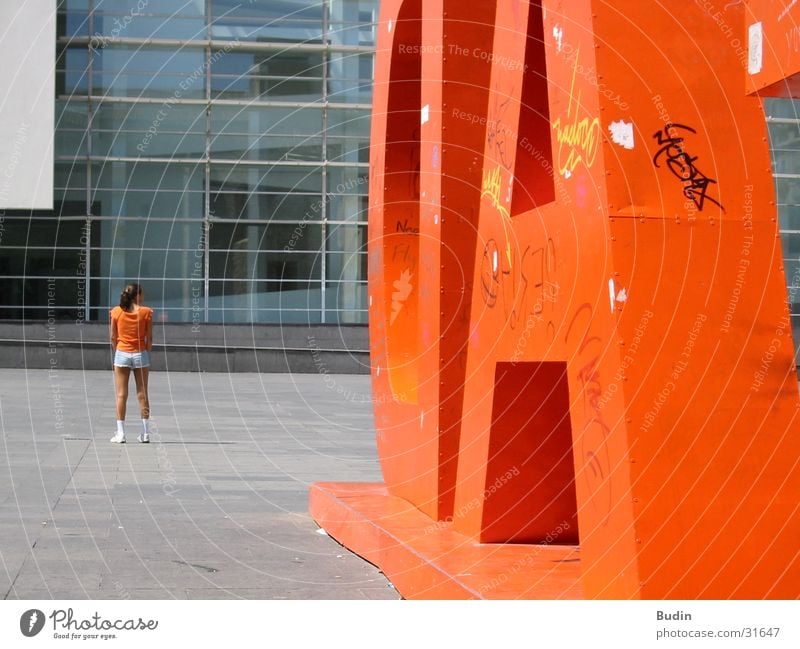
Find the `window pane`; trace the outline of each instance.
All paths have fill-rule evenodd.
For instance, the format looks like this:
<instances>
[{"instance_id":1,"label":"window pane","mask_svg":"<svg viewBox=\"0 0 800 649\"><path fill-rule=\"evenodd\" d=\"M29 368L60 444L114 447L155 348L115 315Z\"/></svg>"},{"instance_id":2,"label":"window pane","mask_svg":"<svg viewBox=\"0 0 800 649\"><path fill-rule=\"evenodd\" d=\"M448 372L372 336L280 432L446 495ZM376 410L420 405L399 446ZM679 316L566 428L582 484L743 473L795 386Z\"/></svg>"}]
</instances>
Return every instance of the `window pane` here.
<instances>
[{"instance_id":1,"label":"window pane","mask_svg":"<svg viewBox=\"0 0 800 649\"><path fill-rule=\"evenodd\" d=\"M216 134L248 134L260 137L266 134L275 135L308 136L319 135L322 130L322 111L314 107L295 108L277 107L246 107L219 105L211 105L211 133Z\"/></svg>"},{"instance_id":2,"label":"window pane","mask_svg":"<svg viewBox=\"0 0 800 649\"><path fill-rule=\"evenodd\" d=\"M800 177L796 178L775 178L776 185L777 201L780 204L795 205L800 205Z\"/></svg>"},{"instance_id":3,"label":"window pane","mask_svg":"<svg viewBox=\"0 0 800 649\"><path fill-rule=\"evenodd\" d=\"M205 133L206 106L154 103L102 103L94 108L93 128L112 131L119 130L145 133L153 129L157 132L186 132L200 134Z\"/></svg>"},{"instance_id":4,"label":"window pane","mask_svg":"<svg viewBox=\"0 0 800 649\"><path fill-rule=\"evenodd\" d=\"M371 54L347 53L335 53L330 54L328 90L329 100L334 102L369 103L371 99L371 90L373 74L372 62L373 58Z\"/></svg>"},{"instance_id":5,"label":"window pane","mask_svg":"<svg viewBox=\"0 0 800 649\"><path fill-rule=\"evenodd\" d=\"M330 197L328 205L328 212L327 219L332 220L362 221L366 222L368 218L368 197L365 195L334 195Z\"/></svg>"},{"instance_id":6,"label":"window pane","mask_svg":"<svg viewBox=\"0 0 800 649\"><path fill-rule=\"evenodd\" d=\"M88 52L86 48L80 47L63 47L57 51L56 95L88 95Z\"/></svg>"},{"instance_id":7,"label":"window pane","mask_svg":"<svg viewBox=\"0 0 800 649\"><path fill-rule=\"evenodd\" d=\"M10 247L73 248L81 248L85 242L85 220L70 220L55 218L11 218L7 216L2 220L2 238L0 238L0 250Z\"/></svg>"},{"instance_id":8,"label":"window pane","mask_svg":"<svg viewBox=\"0 0 800 649\"><path fill-rule=\"evenodd\" d=\"M138 12L138 6L130 0L94 0L95 12L115 13L122 15L131 15L139 19L138 13L145 14L157 13L168 14L174 14L203 17L205 12L205 0L160 0L156 3L151 2L147 3L142 11Z\"/></svg>"},{"instance_id":9,"label":"window pane","mask_svg":"<svg viewBox=\"0 0 800 649\"><path fill-rule=\"evenodd\" d=\"M205 154L205 136L201 134L174 133L163 131L154 133L140 132L129 132L118 130L93 130L93 147L92 151L94 156L132 157L143 156L151 158L160 157L170 159L188 158L193 159L203 158Z\"/></svg>"},{"instance_id":10,"label":"window pane","mask_svg":"<svg viewBox=\"0 0 800 649\"><path fill-rule=\"evenodd\" d=\"M200 279L204 272L202 251L198 251L199 257L192 251L179 251L162 248L132 248L116 247L111 249L105 248L92 249L91 254L93 276L104 277L118 277L123 278L129 275L145 280L150 279L190 279L195 272ZM130 240L124 244L133 244Z\"/></svg>"},{"instance_id":11,"label":"window pane","mask_svg":"<svg viewBox=\"0 0 800 649\"><path fill-rule=\"evenodd\" d=\"M242 2L238 0L212 0L212 39L235 39L257 41L303 42L321 42L324 4L319 0L285 0L278 2L267 0L259 0L252 2Z\"/></svg>"},{"instance_id":12,"label":"window pane","mask_svg":"<svg viewBox=\"0 0 800 649\"><path fill-rule=\"evenodd\" d=\"M84 12L73 11L68 13L59 12L56 17L57 25L57 37L84 37L89 35L88 22L88 13Z\"/></svg>"},{"instance_id":13,"label":"window pane","mask_svg":"<svg viewBox=\"0 0 800 649\"><path fill-rule=\"evenodd\" d=\"M198 290L202 285L201 281L152 279L139 281L133 267L132 273L125 275L124 272L112 278L97 278L91 282L90 299L94 317L101 321L108 321L108 310L118 304L120 292L128 281L138 281L143 287L145 294L145 303L155 310L154 318L157 322L170 321L192 322L193 304L195 309L199 306L204 307L202 300L203 290Z\"/></svg>"},{"instance_id":14,"label":"window pane","mask_svg":"<svg viewBox=\"0 0 800 649\"><path fill-rule=\"evenodd\" d=\"M322 171L320 167L277 166L248 166L243 164L231 165L212 165L210 171L210 185L212 190L217 192L234 191L285 193L303 193L321 195L322 187Z\"/></svg>"},{"instance_id":15,"label":"window pane","mask_svg":"<svg viewBox=\"0 0 800 649\"><path fill-rule=\"evenodd\" d=\"M264 285L260 285L260 291L297 290L298 283L319 282L321 275L321 255L317 252L310 253L296 252L269 252L231 250L227 251L210 251L210 277L217 279L249 279L268 280Z\"/></svg>"},{"instance_id":16,"label":"window pane","mask_svg":"<svg viewBox=\"0 0 800 649\"><path fill-rule=\"evenodd\" d=\"M334 322L354 324L368 323L368 314L366 309L367 289L366 283L326 282L326 322Z\"/></svg>"},{"instance_id":17,"label":"window pane","mask_svg":"<svg viewBox=\"0 0 800 649\"><path fill-rule=\"evenodd\" d=\"M212 158L240 160L279 161L323 161L321 138L302 136L298 137L284 136L273 137L265 135L261 137L256 137L248 135L218 135L213 138L210 145Z\"/></svg>"},{"instance_id":18,"label":"window pane","mask_svg":"<svg viewBox=\"0 0 800 649\"><path fill-rule=\"evenodd\" d=\"M778 211L781 230L800 230L800 206L796 206L778 205Z\"/></svg>"},{"instance_id":19,"label":"window pane","mask_svg":"<svg viewBox=\"0 0 800 649\"><path fill-rule=\"evenodd\" d=\"M76 320L82 312L80 304L85 301L85 284L73 278L62 279L54 278L34 277L23 279L11 279L0 282L0 319L31 319L46 320L51 317L58 320Z\"/></svg>"},{"instance_id":20,"label":"window pane","mask_svg":"<svg viewBox=\"0 0 800 649\"><path fill-rule=\"evenodd\" d=\"M214 217L235 219L284 220L298 221L319 220L322 215L322 202L319 195L300 194L255 194L243 192L239 193L230 192L218 193L212 189L211 200L211 212Z\"/></svg>"},{"instance_id":21,"label":"window pane","mask_svg":"<svg viewBox=\"0 0 800 649\"><path fill-rule=\"evenodd\" d=\"M204 99L205 95L204 75L190 77L185 75L145 73L130 73L123 71L99 71L93 74L93 94L97 95L117 97L130 97L165 98L165 102L169 100L176 101L180 99ZM166 104L159 107L164 108Z\"/></svg>"},{"instance_id":22,"label":"window pane","mask_svg":"<svg viewBox=\"0 0 800 649\"><path fill-rule=\"evenodd\" d=\"M187 82L187 87L203 87L205 74L204 70L206 58L205 51L201 48L181 48L126 46L112 44L95 52L94 66L96 71L107 75L119 72L126 74L172 75Z\"/></svg>"},{"instance_id":23,"label":"window pane","mask_svg":"<svg viewBox=\"0 0 800 649\"><path fill-rule=\"evenodd\" d=\"M233 99L240 98L257 98L264 100L298 101L309 102L321 99L323 66L321 52L282 51L230 52L212 63L212 97Z\"/></svg>"},{"instance_id":24,"label":"window pane","mask_svg":"<svg viewBox=\"0 0 800 649\"><path fill-rule=\"evenodd\" d=\"M125 9L104 14L98 10L95 14L93 40L93 44L100 47L119 38L154 38L190 40L206 38L206 30L205 21L200 11L199 17L189 17L185 15L192 12L180 7L177 17L160 0L155 8L160 15L136 15L136 3L127 1Z\"/></svg>"},{"instance_id":25,"label":"window pane","mask_svg":"<svg viewBox=\"0 0 800 649\"><path fill-rule=\"evenodd\" d=\"M321 226L315 223L293 224L269 224L226 223L215 221L211 227L209 239L211 250L258 251L282 251L286 248L295 251L317 251L321 249Z\"/></svg>"},{"instance_id":26,"label":"window pane","mask_svg":"<svg viewBox=\"0 0 800 649\"><path fill-rule=\"evenodd\" d=\"M349 108L347 109L330 109L328 113L328 129L330 135L369 137L370 133L370 122L371 116L369 111L360 109Z\"/></svg>"},{"instance_id":27,"label":"window pane","mask_svg":"<svg viewBox=\"0 0 800 649\"><path fill-rule=\"evenodd\" d=\"M204 165L195 163L185 164L178 163L126 162L114 161L94 165L94 186L101 189L133 190L131 189L198 191L203 191Z\"/></svg>"},{"instance_id":28,"label":"window pane","mask_svg":"<svg viewBox=\"0 0 800 649\"><path fill-rule=\"evenodd\" d=\"M203 218L205 193L201 192L194 192L171 190L163 190L157 191L142 189L134 190L98 190L93 192L92 197L91 212L93 216L114 217L141 217L145 222L148 218L165 219L177 218L186 219L194 218L199 220Z\"/></svg>"}]
</instances>

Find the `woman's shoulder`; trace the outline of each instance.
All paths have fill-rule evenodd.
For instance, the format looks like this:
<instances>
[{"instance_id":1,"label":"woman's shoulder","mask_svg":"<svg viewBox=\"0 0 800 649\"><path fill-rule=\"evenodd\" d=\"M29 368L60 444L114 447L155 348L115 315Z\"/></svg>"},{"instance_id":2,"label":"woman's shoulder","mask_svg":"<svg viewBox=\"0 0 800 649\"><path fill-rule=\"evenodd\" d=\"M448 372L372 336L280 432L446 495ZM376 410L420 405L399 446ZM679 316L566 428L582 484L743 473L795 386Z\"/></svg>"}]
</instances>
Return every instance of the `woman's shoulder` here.
<instances>
[{"instance_id":1,"label":"woman's shoulder","mask_svg":"<svg viewBox=\"0 0 800 649\"><path fill-rule=\"evenodd\" d=\"M118 305L110 309L109 313L112 318L118 318L122 311L121 307Z\"/></svg>"},{"instance_id":2,"label":"woman's shoulder","mask_svg":"<svg viewBox=\"0 0 800 649\"><path fill-rule=\"evenodd\" d=\"M151 307L145 306L140 306L139 311L141 312L142 316L143 317L148 318L152 317L154 311Z\"/></svg>"}]
</instances>

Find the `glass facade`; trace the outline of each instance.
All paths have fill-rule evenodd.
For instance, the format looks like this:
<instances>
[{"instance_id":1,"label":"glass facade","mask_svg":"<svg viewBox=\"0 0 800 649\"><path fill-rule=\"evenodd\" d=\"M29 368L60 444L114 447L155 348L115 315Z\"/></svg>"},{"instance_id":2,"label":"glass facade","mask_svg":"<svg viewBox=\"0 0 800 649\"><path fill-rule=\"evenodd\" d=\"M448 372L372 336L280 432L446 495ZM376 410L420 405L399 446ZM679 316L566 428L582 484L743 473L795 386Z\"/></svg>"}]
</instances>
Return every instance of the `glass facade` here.
<instances>
[{"instance_id":1,"label":"glass facade","mask_svg":"<svg viewBox=\"0 0 800 649\"><path fill-rule=\"evenodd\" d=\"M785 99L766 99L765 104L775 180L779 221L789 302L791 306L792 325L797 362L800 346L800 101Z\"/></svg>"},{"instance_id":2,"label":"glass facade","mask_svg":"<svg viewBox=\"0 0 800 649\"><path fill-rule=\"evenodd\" d=\"M0 319L45 318L48 307L64 318L104 321L125 280L138 280L144 285L148 301L167 322L209 322L366 323L366 244L368 145L377 0L60 0L58 6L55 166L55 207L51 212L5 212L0 260Z\"/></svg>"},{"instance_id":3,"label":"glass facade","mask_svg":"<svg viewBox=\"0 0 800 649\"><path fill-rule=\"evenodd\" d=\"M182 322L366 323L366 245L368 144L377 0L59 0L56 81L55 202L53 211L5 211L0 218L0 319L46 319L49 310L66 319L104 320L124 281L135 278L145 285L148 301L165 321ZM795 341L800 340L800 109L791 100L766 100Z\"/></svg>"}]
</instances>

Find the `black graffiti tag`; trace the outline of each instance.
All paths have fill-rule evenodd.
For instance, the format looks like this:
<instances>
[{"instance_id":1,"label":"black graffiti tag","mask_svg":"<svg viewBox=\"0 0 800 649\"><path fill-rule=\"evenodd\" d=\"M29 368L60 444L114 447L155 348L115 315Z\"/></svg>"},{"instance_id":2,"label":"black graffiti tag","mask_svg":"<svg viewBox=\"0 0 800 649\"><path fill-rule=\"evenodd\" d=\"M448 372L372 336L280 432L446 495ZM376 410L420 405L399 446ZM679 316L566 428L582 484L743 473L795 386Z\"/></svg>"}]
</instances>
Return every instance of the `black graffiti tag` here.
<instances>
[{"instance_id":1,"label":"black graffiti tag","mask_svg":"<svg viewBox=\"0 0 800 649\"><path fill-rule=\"evenodd\" d=\"M660 148L653 157L654 167L660 167L659 159L665 155L667 167L683 184L683 195L694 203L698 211L702 211L707 200L716 205L724 212L724 208L720 202L707 194L711 185L718 183L700 171L695 164L698 157L689 155L684 148L684 138L678 135L677 130L684 130L696 135L696 130L688 126L675 123L667 123L663 130L656 132L653 136Z\"/></svg>"}]
</instances>

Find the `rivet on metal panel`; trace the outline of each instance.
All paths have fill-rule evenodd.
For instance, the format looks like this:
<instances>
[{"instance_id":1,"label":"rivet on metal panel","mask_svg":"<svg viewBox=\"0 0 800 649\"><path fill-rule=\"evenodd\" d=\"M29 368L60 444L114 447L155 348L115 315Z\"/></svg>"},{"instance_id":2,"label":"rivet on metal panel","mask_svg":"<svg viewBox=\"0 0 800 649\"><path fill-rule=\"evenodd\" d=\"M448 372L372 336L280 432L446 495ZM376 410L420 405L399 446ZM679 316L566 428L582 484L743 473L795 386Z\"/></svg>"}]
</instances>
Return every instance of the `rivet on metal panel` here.
<instances>
[{"instance_id":1,"label":"rivet on metal panel","mask_svg":"<svg viewBox=\"0 0 800 649\"><path fill-rule=\"evenodd\" d=\"M619 340L618 343L620 346L624 346L625 344L624 340Z\"/></svg>"}]
</instances>

